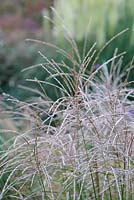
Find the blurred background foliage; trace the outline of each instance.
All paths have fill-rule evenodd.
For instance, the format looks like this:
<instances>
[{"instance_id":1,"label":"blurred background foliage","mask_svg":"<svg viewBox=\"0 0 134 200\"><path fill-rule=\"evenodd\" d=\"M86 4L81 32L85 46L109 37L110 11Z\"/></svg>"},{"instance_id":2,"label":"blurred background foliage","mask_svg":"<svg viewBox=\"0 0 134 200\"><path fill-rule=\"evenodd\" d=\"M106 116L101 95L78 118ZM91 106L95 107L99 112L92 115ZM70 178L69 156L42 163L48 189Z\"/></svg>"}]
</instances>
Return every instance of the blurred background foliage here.
<instances>
[{"instance_id":1,"label":"blurred background foliage","mask_svg":"<svg viewBox=\"0 0 134 200\"><path fill-rule=\"evenodd\" d=\"M44 62L43 58L37 53L40 51L45 54L48 58L52 58L59 62L66 59L65 58L57 54L55 50L40 44L26 42L25 38L31 38L53 42L62 47L69 50L69 47L65 38L68 30L73 37L77 41L80 52L82 52L83 48L84 38L86 34L88 35L87 40L87 45L88 49L96 40L98 50L112 37L124 29L129 28L127 32L117 38L104 50L99 59L99 64L105 61L113 55L115 48L118 48L120 52L127 51L127 53L124 58L123 66L127 65L131 60L134 54L134 15L133 11L134 7L134 0L108 0L70 0L66 1L62 0L19 0L5 0L1 1L0 12L0 92L7 92L19 98L25 98L30 94L23 90L17 89L18 84L25 84L24 78L32 78L36 77L42 80L45 80L47 73L34 67L31 71L21 72L22 69L32 65L35 65ZM55 22L47 21L43 16L46 15ZM132 71L130 75L130 80L133 80L134 72ZM56 8L52 13L51 7ZM47 85L47 90L53 95L49 90ZM67 27L67 31L63 26Z\"/></svg>"}]
</instances>

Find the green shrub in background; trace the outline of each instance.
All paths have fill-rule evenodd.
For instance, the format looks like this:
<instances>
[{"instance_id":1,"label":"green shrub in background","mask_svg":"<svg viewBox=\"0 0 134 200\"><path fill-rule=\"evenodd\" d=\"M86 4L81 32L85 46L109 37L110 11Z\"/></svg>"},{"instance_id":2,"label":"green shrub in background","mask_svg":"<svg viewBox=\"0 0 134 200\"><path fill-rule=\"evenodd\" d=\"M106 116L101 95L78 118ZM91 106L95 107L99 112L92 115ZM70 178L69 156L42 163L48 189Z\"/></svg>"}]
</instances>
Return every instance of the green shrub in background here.
<instances>
[{"instance_id":1,"label":"green shrub in background","mask_svg":"<svg viewBox=\"0 0 134 200\"><path fill-rule=\"evenodd\" d=\"M13 92L17 85L22 79L21 69L30 65L31 65L36 62L37 54L37 52L35 48L35 45L30 47L27 46L24 42L20 42L20 43L10 46L3 46L3 47L0 53L0 86L3 91L8 91L13 89Z\"/></svg>"},{"instance_id":2,"label":"green shrub in background","mask_svg":"<svg viewBox=\"0 0 134 200\"><path fill-rule=\"evenodd\" d=\"M55 53L55 51L47 47L44 48L44 45L42 45L35 43L28 43L24 41L17 44L15 44L11 46L3 46L2 50L0 53L0 84L1 92L7 92L16 97L21 98L27 98L30 94L23 90L18 90L18 86L19 84L23 84L25 82L24 80L30 77L31 78L35 78L33 77L39 78L43 80L47 75L38 70L37 70L36 66L33 70L29 71L25 72L27 73L20 71L25 68L42 63L43 61L42 57L38 55L38 51L41 51L46 54L49 59L52 55L55 60L57 56Z\"/></svg>"}]
</instances>

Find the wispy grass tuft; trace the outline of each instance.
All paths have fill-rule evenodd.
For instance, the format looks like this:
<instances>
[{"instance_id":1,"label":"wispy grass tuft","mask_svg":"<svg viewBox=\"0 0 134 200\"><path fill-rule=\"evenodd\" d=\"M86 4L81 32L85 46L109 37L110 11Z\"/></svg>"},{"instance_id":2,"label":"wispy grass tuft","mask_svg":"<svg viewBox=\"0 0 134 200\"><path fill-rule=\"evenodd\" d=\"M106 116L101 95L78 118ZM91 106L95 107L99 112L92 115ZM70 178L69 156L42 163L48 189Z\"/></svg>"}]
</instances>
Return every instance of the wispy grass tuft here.
<instances>
[{"instance_id":1,"label":"wispy grass tuft","mask_svg":"<svg viewBox=\"0 0 134 200\"><path fill-rule=\"evenodd\" d=\"M95 44L89 49L84 58L80 55L75 40L69 39L72 49L69 53L54 45L43 42L44 45L54 48L69 60L69 64L64 62L58 63L52 59L49 60L41 51L39 54L44 60L45 63L30 67L24 70L31 70L34 68L42 69L49 75L45 80L31 79L26 80L35 84L38 88L20 87L33 92L33 97L25 102L20 101L8 95L4 95L6 108L2 112L1 116L5 116L7 120L5 126L10 119L13 125L7 131L5 127L0 130L3 135L11 134L7 141L9 145L1 144L0 171L0 199L22 199L29 200L33 199L52 200L78 200L93 199L93 200L124 199L129 200L134 198L134 176L133 172L134 160L134 139L133 135L134 127L134 102L130 99L134 99L134 90L127 81L128 68L122 72L123 53L119 53L117 48L114 54L109 60L102 64L96 63L99 54L96 55ZM51 99L45 90L46 84L56 97L55 100ZM133 67L133 62L131 62L130 71ZM86 69L90 66L91 71ZM35 42L42 43L40 40Z\"/></svg>"}]
</instances>

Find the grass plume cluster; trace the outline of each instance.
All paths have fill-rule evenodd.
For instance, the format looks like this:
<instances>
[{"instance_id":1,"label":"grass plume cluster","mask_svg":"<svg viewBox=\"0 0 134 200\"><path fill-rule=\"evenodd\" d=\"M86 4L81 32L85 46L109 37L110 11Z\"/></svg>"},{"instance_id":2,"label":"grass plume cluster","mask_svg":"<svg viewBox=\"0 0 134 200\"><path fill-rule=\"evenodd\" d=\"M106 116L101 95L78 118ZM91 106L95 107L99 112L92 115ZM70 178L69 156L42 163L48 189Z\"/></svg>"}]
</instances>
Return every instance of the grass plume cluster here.
<instances>
[{"instance_id":1,"label":"grass plume cluster","mask_svg":"<svg viewBox=\"0 0 134 200\"><path fill-rule=\"evenodd\" d=\"M68 40L72 47L70 53L51 44L43 42L44 44L54 48L69 60L69 64L64 62L56 63L53 59L49 59L39 51L39 53L44 59L44 63L30 67L24 70L31 70L35 68L42 69L49 75L45 80L29 79L28 81L38 85L38 89L21 87L37 94L25 102L23 102L8 95L4 94L5 101L2 105L1 118L1 130L3 141L6 135L6 141L1 143L0 150L0 199L19 199L31 200L35 199L50 200L81 200L85 199L98 200L105 200L124 199L129 200L134 199L134 115L134 92L127 80L130 71L133 67L133 62L122 72L123 53L118 53L117 48L111 59L102 64L98 65L97 60L99 56L96 52L94 44L86 54L84 45L83 55L79 55L79 51L75 42L72 38L68 37ZM45 90L45 85L49 85L49 89L56 95L56 100L52 100L47 94ZM5 128L3 120L4 116L6 119ZM14 125L8 127L7 122ZM90 66L90 70L86 70Z\"/></svg>"}]
</instances>

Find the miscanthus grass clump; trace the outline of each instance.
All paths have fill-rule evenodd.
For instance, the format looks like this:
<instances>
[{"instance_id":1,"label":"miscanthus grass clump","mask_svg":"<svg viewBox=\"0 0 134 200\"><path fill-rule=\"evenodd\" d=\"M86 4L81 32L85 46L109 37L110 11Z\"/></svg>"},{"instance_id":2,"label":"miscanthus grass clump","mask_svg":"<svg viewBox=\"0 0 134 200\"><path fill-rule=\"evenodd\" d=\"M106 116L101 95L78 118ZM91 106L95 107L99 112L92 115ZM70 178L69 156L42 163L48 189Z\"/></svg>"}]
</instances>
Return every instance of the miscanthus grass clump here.
<instances>
[{"instance_id":1,"label":"miscanthus grass clump","mask_svg":"<svg viewBox=\"0 0 134 200\"><path fill-rule=\"evenodd\" d=\"M84 47L83 56L80 55L75 41L69 37L68 40L72 47L70 53L54 45L48 43L42 42L45 45L55 48L59 52L69 61L69 64L64 62L58 63L53 59L49 59L41 52L38 53L44 58L44 63L30 67L24 70L42 69L49 75L45 80L29 79L28 81L33 82L38 85L41 89L27 88L23 88L32 91L37 94L25 102L14 98L6 94L3 97L5 101L1 104L1 135L0 158L0 199L19 199L31 200L35 199L50 200L111 200L129 200L134 199L134 100L134 91L127 80L130 71L133 67L133 61L122 73L122 65L124 52L119 54L117 48L113 56L102 64L97 64L100 52L96 55L95 43L86 54ZM44 88L47 84L56 96L55 100L51 100Z\"/></svg>"}]
</instances>

